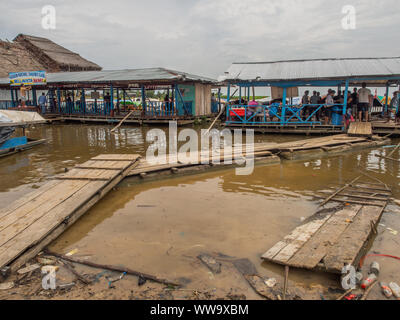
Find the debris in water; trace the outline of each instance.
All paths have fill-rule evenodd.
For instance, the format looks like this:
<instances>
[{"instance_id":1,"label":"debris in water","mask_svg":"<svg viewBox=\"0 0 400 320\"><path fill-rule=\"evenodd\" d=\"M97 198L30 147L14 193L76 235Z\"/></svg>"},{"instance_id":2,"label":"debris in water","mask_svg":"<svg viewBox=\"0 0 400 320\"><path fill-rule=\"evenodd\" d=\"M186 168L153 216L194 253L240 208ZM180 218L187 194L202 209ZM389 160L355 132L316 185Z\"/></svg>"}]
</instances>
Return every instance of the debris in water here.
<instances>
[{"instance_id":1,"label":"debris in water","mask_svg":"<svg viewBox=\"0 0 400 320\"><path fill-rule=\"evenodd\" d=\"M138 285L139 287L144 285L145 284L147 280L141 275L138 277Z\"/></svg>"},{"instance_id":2,"label":"debris in water","mask_svg":"<svg viewBox=\"0 0 400 320\"><path fill-rule=\"evenodd\" d=\"M217 262L214 258L209 255L205 254L202 254L197 257L197 258L205 264L213 273L217 274L221 273L221 263Z\"/></svg>"},{"instance_id":3,"label":"debris in water","mask_svg":"<svg viewBox=\"0 0 400 320\"><path fill-rule=\"evenodd\" d=\"M271 278L267 280L266 279L265 283L269 288L273 288L277 283L277 280L275 278Z\"/></svg>"},{"instance_id":4,"label":"debris in water","mask_svg":"<svg viewBox=\"0 0 400 320\"><path fill-rule=\"evenodd\" d=\"M78 251L78 249L74 249L72 250L66 254L64 255L67 256L68 256L68 257L73 255L77 253Z\"/></svg>"}]
</instances>

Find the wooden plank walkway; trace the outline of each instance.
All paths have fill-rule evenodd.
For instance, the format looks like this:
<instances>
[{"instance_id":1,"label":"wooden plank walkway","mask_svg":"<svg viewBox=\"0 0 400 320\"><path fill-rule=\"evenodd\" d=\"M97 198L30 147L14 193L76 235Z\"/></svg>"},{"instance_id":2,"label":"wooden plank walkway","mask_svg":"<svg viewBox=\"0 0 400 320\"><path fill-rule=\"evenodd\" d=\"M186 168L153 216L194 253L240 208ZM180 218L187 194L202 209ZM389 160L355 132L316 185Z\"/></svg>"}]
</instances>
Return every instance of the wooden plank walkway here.
<instances>
[{"instance_id":1,"label":"wooden plank walkway","mask_svg":"<svg viewBox=\"0 0 400 320\"><path fill-rule=\"evenodd\" d=\"M131 155L101 155L77 166L65 174L59 175L35 191L18 200L0 211L0 268L9 267L13 270L18 268L41 251L44 247L57 237L105 195L131 171L139 162L140 155L129 154Z\"/></svg>"},{"instance_id":2,"label":"wooden plank walkway","mask_svg":"<svg viewBox=\"0 0 400 320\"><path fill-rule=\"evenodd\" d=\"M371 138L363 137L350 137L344 133L339 135L329 136L291 142L279 143L258 143L254 145L254 156L257 161L274 164L279 163L281 158L289 160L294 160L306 158L311 158L319 156L336 154L348 151L351 151L384 145L390 143L390 139L381 138L376 136ZM169 160L167 155L167 163L157 165L153 164L147 159L142 159L137 167L130 172L128 176L133 176L144 175L172 170L178 171L183 168L194 167L212 164L214 159L219 159L221 165L232 165L231 161L239 158L243 158L247 155L246 144L242 148L232 147L231 156L222 154L213 156L209 153L201 152L194 152L192 158L188 161ZM179 160L183 158L178 157Z\"/></svg>"},{"instance_id":3,"label":"wooden plank walkway","mask_svg":"<svg viewBox=\"0 0 400 320\"><path fill-rule=\"evenodd\" d=\"M356 266L378 223L389 200L391 193L388 187L384 184L358 183L353 182L340 189L326 199L343 204L332 213L322 211L309 218L307 222L300 226L262 255L262 259L281 265L310 270L319 270L331 273L340 274L344 266L348 264Z\"/></svg>"}]
</instances>

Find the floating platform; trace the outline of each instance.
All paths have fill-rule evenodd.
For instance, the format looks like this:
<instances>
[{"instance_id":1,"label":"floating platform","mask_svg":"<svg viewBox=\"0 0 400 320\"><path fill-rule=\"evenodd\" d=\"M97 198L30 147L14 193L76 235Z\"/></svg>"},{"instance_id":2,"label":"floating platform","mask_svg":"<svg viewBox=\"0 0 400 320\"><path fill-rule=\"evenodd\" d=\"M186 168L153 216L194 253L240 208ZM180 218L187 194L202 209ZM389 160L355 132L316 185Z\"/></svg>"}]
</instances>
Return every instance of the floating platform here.
<instances>
[{"instance_id":1,"label":"floating platform","mask_svg":"<svg viewBox=\"0 0 400 320\"><path fill-rule=\"evenodd\" d=\"M317 124L313 125L293 124L294 125L289 124L282 126L278 124L264 124L250 123L248 124L225 124L225 127L231 129L242 129L244 130L249 129L253 129L257 133L285 134L314 135L331 135L344 133L344 129L343 126L327 125L321 125ZM400 124L389 123L382 121L372 121L372 134L384 136L389 135L396 137L400 136Z\"/></svg>"},{"instance_id":2,"label":"floating platform","mask_svg":"<svg viewBox=\"0 0 400 320\"><path fill-rule=\"evenodd\" d=\"M58 176L35 191L18 200L0 211L0 268L9 267L13 270L17 269L37 254L48 244L56 238L104 196L130 172L138 163L139 155L129 154L118 154L114 155L101 155L75 167L68 172Z\"/></svg>"},{"instance_id":3,"label":"floating platform","mask_svg":"<svg viewBox=\"0 0 400 320\"><path fill-rule=\"evenodd\" d=\"M283 160L308 160L320 157L324 157L370 148L386 145L390 143L390 139L376 136L370 138L366 137L351 137L345 134L331 136L327 136L292 142L280 143L259 143L254 145L254 156L256 164L271 165L280 163ZM234 149L231 155L225 156L224 154L214 157L208 154L201 153L195 154L193 159L189 162L175 160L170 162L168 158L166 164L154 165L145 159L141 159L139 165L127 175L131 177L135 176L143 178L150 176L156 176L162 174L172 174L195 171L212 167L221 166L233 166L232 161L238 158L243 158L247 155L246 150L246 146L243 146L243 154L241 149ZM215 158L220 161L215 164Z\"/></svg>"},{"instance_id":4,"label":"floating platform","mask_svg":"<svg viewBox=\"0 0 400 320\"><path fill-rule=\"evenodd\" d=\"M286 134L314 135L329 135L340 134L344 132L343 127L344 126L327 125L313 124L315 125L299 124L287 124L283 126L279 124L264 124L251 123L247 124L225 124L225 127L231 129L242 129L244 130L249 129L253 129L257 133L263 133Z\"/></svg>"},{"instance_id":5,"label":"floating platform","mask_svg":"<svg viewBox=\"0 0 400 320\"><path fill-rule=\"evenodd\" d=\"M118 124L125 116L113 116L115 117L95 115L97 116L89 115L46 115L46 119L50 122L54 122L58 121L65 122L95 123ZM149 125L168 125L170 121L176 121L178 126L181 126L193 124L195 122L194 118L167 117L150 117L136 118L132 117L125 120L123 124L140 125L144 124Z\"/></svg>"},{"instance_id":6,"label":"floating platform","mask_svg":"<svg viewBox=\"0 0 400 320\"><path fill-rule=\"evenodd\" d=\"M360 260L367 250L368 245L375 234L377 226L391 195L391 191L385 184L357 183L358 178L330 195L323 203L323 205L331 201L341 203L339 207L323 210L317 213L262 255L262 259L285 266L310 270L314 270L337 274L341 274L342 268L346 265L357 266Z\"/></svg>"}]
</instances>

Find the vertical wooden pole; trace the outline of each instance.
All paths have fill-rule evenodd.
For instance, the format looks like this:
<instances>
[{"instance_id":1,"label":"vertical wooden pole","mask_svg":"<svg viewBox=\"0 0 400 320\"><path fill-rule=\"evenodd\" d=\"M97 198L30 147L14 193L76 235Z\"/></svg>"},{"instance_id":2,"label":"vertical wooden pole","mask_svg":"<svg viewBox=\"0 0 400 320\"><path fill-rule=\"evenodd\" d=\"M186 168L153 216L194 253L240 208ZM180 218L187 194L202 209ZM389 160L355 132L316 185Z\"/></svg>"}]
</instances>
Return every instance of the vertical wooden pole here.
<instances>
[{"instance_id":1,"label":"vertical wooden pole","mask_svg":"<svg viewBox=\"0 0 400 320\"><path fill-rule=\"evenodd\" d=\"M111 97L110 102L111 100L110 109L110 115L112 115L113 117L114 113L114 93L113 84L111 84L110 87L110 95Z\"/></svg>"},{"instance_id":2,"label":"vertical wooden pole","mask_svg":"<svg viewBox=\"0 0 400 320\"><path fill-rule=\"evenodd\" d=\"M383 112L382 116L383 115L388 113L388 102L389 96L388 98L389 94L389 83L387 83L386 86L386 97L385 106ZM390 120L390 115L388 115L389 117Z\"/></svg>"},{"instance_id":3,"label":"vertical wooden pole","mask_svg":"<svg viewBox=\"0 0 400 320\"><path fill-rule=\"evenodd\" d=\"M286 107L287 89L285 86L283 89L282 105L281 118L281 125L285 125L286 123Z\"/></svg>"},{"instance_id":4,"label":"vertical wooden pole","mask_svg":"<svg viewBox=\"0 0 400 320\"><path fill-rule=\"evenodd\" d=\"M147 113L147 108L146 99L145 88L142 84L141 89L141 91L142 105L145 116Z\"/></svg>"},{"instance_id":5,"label":"vertical wooden pole","mask_svg":"<svg viewBox=\"0 0 400 320\"><path fill-rule=\"evenodd\" d=\"M14 92L12 87L10 87L11 99L12 103L12 107L15 107Z\"/></svg>"},{"instance_id":6,"label":"vertical wooden pole","mask_svg":"<svg viewBox=\"0 0 400 320\"><path fill-rule=\"evenodd\" d=\"M345 85L344 101L343 104L343 115L346 115L347 109L348 93L349 85L349 81L347 78Z\"/></svg>"},{"instance_id":7,"label":"vertical wooden pole","mask_svg":"<svg viewBox=\"0 0 400 320\"><path fill-rule=\"evenodd\" d=\"M61 95L60 88L57 88L57 97L58 109L58 113L61 113Z\"/></svg>"}]
</instances>

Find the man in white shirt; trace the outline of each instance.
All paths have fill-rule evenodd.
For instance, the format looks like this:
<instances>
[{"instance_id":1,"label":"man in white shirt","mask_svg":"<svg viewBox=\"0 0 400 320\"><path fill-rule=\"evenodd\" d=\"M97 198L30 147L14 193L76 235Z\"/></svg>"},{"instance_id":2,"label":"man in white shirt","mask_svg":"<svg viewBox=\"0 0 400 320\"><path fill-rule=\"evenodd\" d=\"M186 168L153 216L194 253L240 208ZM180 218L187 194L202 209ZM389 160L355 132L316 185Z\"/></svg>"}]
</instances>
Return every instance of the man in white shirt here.
<instances>
[{"instance_id":1,"label":"man in white shirt","mask_svg":"<svg viewBox=\"0 0 400 320\"><path fill-rule=\"evenodd\" d=\"M366 87L366 83L362 83L362 87L358 92L358 119L361 123L363 118L363 112L366 123L367 122L369 121L369 112L368 112L370 104L370 97L372 97L372 95L371 90L367 89Z\"/></svg>"}]
</instances>

